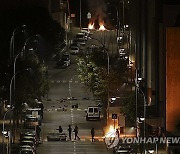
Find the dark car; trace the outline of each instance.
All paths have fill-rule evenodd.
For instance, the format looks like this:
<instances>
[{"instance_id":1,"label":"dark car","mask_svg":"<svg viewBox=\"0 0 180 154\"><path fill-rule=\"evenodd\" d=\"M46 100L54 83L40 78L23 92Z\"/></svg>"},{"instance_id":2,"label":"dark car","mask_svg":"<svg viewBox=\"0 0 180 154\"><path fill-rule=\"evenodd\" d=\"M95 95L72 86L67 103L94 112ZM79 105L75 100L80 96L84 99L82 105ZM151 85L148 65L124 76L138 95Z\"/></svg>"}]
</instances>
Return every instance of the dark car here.
<instances>
[{"instance_id":1,"label":"dark car","mask_svg":"<svg viewBox=\"0 0 180 154\"><path fill-rule=\"evenodd\" d=\"M132 147L129 145L117 145L119 146L115 147L113 153L115 154L119 154L119 153L123 154L128 153L126 154L130 154L135 153L133 151L133 147Z\"/></svg>"},{"instance_id":2,"label":"dark car","mask_svg":"<svg viewBox=\"0 0 180 154\"><path fill-rule=\"evenodd\" d=\"M31 149L21 149L19 153L20 154L35 154L35 152Z\"/></svg>"},{"instance_id":3,"label":"dark car","mask_svg":"<svg viewBox=\"0 0 180 154\"><path fill-rule=\"evenodd\" d=\"M38 143L38 142L36 138L37 137L29 136L23 135L25 136L22 136L20 137L20 141L26 140L29 141L33 141L35 144L36 146Z\"/></svg>"},{"instance_id":4,"label":"dark car","mask_svg":"<svg viewBox=\"0 0 180 154\"><path fill-rule=\"evenodd\" d=\"M70 55L68 54L64 54L58 62L57 61L56 68L65 68L69 66L71 62Z\"/></svg>"},{"instance_id":5,"label":"dark car","mask_svg":"<svg viewBox=\"0 0 180 154\"><path fill-rule=\"evenodd\" d=\"M21 145L19 151L20 154L25 154L23 153L27 154L25 153L30 154L28 153L32 154L30 153L36 154L36 149L35 149L28 145Z\"/></svg>"},{"instance_id":6,"label":"dark car","mask_svg":"<svg viewBox=\"0 0 180 154\"><path fill-rule=\"evenodd\" d=\"M78 42L74 42L70 45L70 49L72 47L76 47L80 48L80 44Z\"/></svg>"}]
</instances>

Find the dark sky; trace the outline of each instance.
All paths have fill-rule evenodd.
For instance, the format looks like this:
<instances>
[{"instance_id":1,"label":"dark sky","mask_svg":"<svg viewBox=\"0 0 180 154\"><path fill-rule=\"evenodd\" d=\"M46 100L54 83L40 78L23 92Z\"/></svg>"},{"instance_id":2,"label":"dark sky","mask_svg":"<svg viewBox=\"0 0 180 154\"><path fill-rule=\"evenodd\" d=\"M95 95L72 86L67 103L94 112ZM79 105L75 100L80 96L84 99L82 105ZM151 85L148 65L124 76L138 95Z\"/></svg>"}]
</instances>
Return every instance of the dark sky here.
<instances>
[{"instance_id":1,"label":"dark sky","mask_svg":"<svg viewBox=\"0 0 180 154\"><path fill-rule=\"evenodd\" d=\"M7 11L5 10L10 10L15 9L21 5L25 5L23 4L30 5L34 5L44 7L48 7L48 1L50 0L1 0L0 8L1 12L3 10Z\"/></svg>"}]
</instances>

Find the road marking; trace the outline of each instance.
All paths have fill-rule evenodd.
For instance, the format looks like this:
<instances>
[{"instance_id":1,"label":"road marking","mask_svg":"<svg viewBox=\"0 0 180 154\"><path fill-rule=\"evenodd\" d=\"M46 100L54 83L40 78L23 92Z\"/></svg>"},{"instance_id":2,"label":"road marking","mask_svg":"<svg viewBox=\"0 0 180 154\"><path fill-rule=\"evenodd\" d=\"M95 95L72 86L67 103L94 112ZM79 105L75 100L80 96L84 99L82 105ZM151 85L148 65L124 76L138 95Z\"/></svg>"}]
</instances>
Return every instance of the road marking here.
<instances>
[{"instance_id":1,"label":"road marking","mask_svg":"<svg viewBox=\"0 0 180 154\"><path fill-rule=\"evenodd\" d=\"M79 81L75 80L77 81L69 80L70 81L62 80L51 80L51 83L79 83Z\"/></svg>"},{"instance_id":2,"label":"road marking","mask_svg":"<svg viewBox=\"0 0 180 154\"><path fill-rule=\"evenodd\" d=\"M74 154L76 154L76 142L74 142Z\"/></svg>"}]
</instances>

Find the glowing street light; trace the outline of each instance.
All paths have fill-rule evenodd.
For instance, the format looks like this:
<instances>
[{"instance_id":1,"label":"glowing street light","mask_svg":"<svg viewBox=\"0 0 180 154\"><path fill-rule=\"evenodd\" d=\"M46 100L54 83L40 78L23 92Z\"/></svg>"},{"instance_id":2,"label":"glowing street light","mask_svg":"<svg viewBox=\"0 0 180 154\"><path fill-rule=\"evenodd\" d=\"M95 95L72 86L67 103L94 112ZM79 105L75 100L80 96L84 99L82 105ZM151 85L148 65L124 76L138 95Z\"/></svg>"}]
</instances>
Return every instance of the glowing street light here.
<instances>
[{"instance_id":1,"label":"glowing street light","mask_svg":"<svg viewBox=\"0 0 180 154\"><path fill-rule=\"evenodd\" d=\"M22 25L17 27L13 30L13 33L11 37L10 44L10 59L11 61L13 57L14 59L14 45L15 47L14 42L14 38L16 34L20 32L24 32L26 25Z\"/></svg>"},{"instance_id":2,"label":"glowing street light","mask_svg":"<svg viewBox=\"0 0 180 154\"><path fill-rule=\"evenodd\" d=\"M3 149L3 154L4 154L5 147L4 146L4 137L7 137L5 136L10 137L11 134L9 133L11 132L5 131L5 119L8 112L13 110L15 108L11 105L7 105L8 110L6 111L3 117L3 122L2 131L2 135ZM8 154L8 150L7 148L7 152Z\"/></svg>"}]
</instances>

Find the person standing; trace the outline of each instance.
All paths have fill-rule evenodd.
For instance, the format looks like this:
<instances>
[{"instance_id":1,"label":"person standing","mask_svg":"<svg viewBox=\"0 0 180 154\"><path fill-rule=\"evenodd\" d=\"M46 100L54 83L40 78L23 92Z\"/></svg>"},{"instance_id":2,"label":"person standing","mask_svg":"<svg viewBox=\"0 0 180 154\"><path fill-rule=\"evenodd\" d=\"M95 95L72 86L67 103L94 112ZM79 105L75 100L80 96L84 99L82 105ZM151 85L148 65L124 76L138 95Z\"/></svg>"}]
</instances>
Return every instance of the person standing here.
<instances>
[{"instance_id":1,"label":"person standing","mask_svg":"<svg viewBox=\"0 0 180 154\"><path fill-rule=\"evenodd\" d=\"M69 139L70 141L71 139L71 137L72 129L70 124L68 127Z\"/></svg>"},{"instance_id":2,"label":"person standing","mask_svg":"<svg viewBox=\"0 0 180 154\"><path fill-rule=\"evenodd\" d=\"M119 131L120 130L116 129L116 134L119 139L120 136Z\"/></svg>"},{"instance_id":3,"label":"person standing","mask_svg":"<svg viewBox=\"0 0 180 154\"><path fill-rule=\"evenodd\" d=\"M80 137L78 135L79 130L77 126L75 126L74 131L75 135L75 139L74 139L75 141L77 137L80 141Z\"/></svg>"},{"instance_id":4,"label":"person standing","mask_svg":"<svg viewBox=\"0 0 180 154\"><path fill-rule=\"evenodd\" d=\"M91 132L92 142L94 142L95 131L93 127L91 130Z\"/></svg>"},{"instance_id":5,"label":"person standing","mask_svg":"<svg viewBox=\"0 0 180 154\"><path fill-rule=\"evenodd\" d=\"M37 125L36 128L36 132L38 140L40 140L40 137L41 129L39 125Z\"/></svg>"},{"instance_id":6,"label":"person standing","mask_svg":"<svg viewBox=\"0 0 180 154\"><path fill-rule=\"evenodd\" d=\"M59 128L56 130L59 130L59 133L62 133L63 131L62 127L60 125Z\"/></svg>"}]
</instances>

